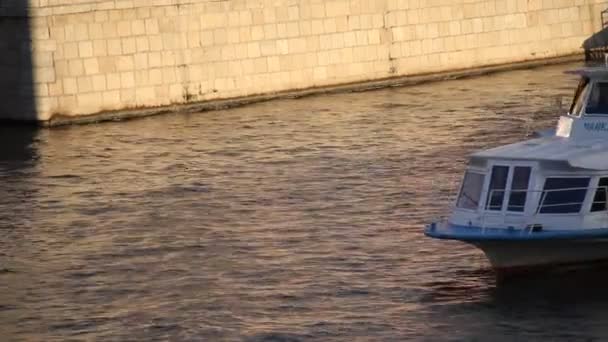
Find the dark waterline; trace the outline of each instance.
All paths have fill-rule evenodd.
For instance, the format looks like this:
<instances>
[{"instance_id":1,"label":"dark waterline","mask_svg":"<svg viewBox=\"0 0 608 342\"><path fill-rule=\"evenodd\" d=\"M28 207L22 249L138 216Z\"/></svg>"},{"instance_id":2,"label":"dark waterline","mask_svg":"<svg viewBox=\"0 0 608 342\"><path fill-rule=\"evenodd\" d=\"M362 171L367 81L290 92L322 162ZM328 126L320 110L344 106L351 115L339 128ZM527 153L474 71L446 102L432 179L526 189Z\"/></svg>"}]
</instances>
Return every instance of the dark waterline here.
<instances>
[{"instance_id":1,"label":"dark waterline","mask_svg":"<svg viewBox=\"0 0 608 342\"><path fill-rule=\"evenodd\" d=\"M497 283L484 256L477 250L461 243L436 241L423 237L422 226L445 211L445 199L462 173L468 152L519 140L532 131L553 126L557 119L554 102L558 96L571 97L577 80L562 73L577 65L561 65L410 87L269 102L231 110L188 115L170 115L125 122L35 131L12 128L0 129L0 334L2 340L244 340L248 341L353 340L593 340L608 337L608 317L603 309L608 303L608 277L597 277L598 271Z\"/></svg>"}]
</instances>

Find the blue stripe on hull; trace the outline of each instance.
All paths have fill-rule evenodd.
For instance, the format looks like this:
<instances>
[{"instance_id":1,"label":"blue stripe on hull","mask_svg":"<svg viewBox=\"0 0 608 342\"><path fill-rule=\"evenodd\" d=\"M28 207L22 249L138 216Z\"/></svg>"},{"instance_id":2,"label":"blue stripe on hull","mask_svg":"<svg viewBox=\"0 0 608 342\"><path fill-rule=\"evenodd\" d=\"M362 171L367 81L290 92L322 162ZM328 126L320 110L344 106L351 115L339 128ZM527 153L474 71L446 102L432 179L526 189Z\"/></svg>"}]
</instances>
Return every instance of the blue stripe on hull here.
<instances>
[{"instance_id":1,"label":"blue stripe on hull","mask_svg":"<svg viewBox=\"0 0 608 342\"><path fill-rule=\"evenodd\" d=\"M466 226L450 224L442 225L432 224L427 226L424 233L428 236L439 239L444 239L457 240L467 242L492 241L532 241L553 240L608 239L608 228L590 229L552 230L533 231L526 229L487 228L483 229L475 226Z\"/></svg>"}]
</instances>

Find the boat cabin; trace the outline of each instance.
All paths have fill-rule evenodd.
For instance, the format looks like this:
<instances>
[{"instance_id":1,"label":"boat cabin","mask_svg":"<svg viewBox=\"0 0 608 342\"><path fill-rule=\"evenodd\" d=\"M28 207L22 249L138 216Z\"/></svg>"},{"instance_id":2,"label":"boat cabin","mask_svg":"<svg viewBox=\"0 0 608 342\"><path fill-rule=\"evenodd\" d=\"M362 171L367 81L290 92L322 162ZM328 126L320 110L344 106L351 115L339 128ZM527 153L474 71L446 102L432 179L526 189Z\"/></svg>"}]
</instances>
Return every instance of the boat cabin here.
<instances>
[{"instance_id":1,"label":"boat cabin","mask_svg":"<svg viewBox=\"0 0 608 342\"><path fill-rule=\"evenodd\" d=\"M575 72L581 79L568 113L560 118L556 129L550 134L534 139L479 152L472 155L457 197L450 222L455 225L496 228L530 229L537 231L549 229L554 230L588 229L608 226L608 69L582 69Z\"/></svg>"}]
</instances>

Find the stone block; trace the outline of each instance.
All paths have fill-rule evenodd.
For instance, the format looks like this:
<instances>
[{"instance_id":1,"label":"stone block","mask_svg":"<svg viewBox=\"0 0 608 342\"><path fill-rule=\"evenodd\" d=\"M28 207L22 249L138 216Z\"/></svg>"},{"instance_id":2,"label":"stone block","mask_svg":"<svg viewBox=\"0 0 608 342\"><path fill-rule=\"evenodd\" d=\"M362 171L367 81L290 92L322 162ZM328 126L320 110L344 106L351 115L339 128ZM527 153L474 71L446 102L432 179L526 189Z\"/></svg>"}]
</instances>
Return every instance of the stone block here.
<instances>
[{"instance_id":1,"label":"stone block","mask_svg":"<svg viewBox=\"0 0 608 342\"><path fill-rule=\"evenodd\" d=\"M137 50L136 39L132 37L128 37L121 39L122 51L123 54L127 54L128 55L133 54L138 51Z\"/></svg>"},{"instance_id":2,"label":"stone block","mask_svg":"<svg viewBox=\"0 0 608 342\"><path fill-rule=\"evenodd\" d=\"M140 8L136 8L137 18L140 19L146 19L150 17L151 15L151 11L149 7L138 7Z\"/></svg>"},{"instance_id":3,"label":"stone block","mask_svg":"<svg viewBox=\"0 0 608 342\"><path fill-rule=\"evenodd\" d=\"M251 32L251 40L263 40L264 38L264 26L260 25L258 25L250 28Z\"/></svg>"},{"instance_id":4,"label":"stone block","mask_svg":"<svg viewBox=\"0 0 608 342\"><path fill-rule=\"evenodd\" d=\"M213 31L202 31L200 34L200 46L205 47L213 46L214 44L213 35Z\"/></svg>"},{"instance_id":5,"label":"stone block","mask_svg":"<svg viewBox=\"0 0 608 342\"><path fill-rule=\"evenodd\" d=\"M134 70L134 61L133 56L119 56L116 60L116 67L118 71L129 71Z\"/></svg>"},{"instance_id":6,"label":"stone block","mask_svg":"<svg viewBox=\"0 0 608 342\"><path fill-rule=\"evenodd\" d=\"M162 65L165 66L174 66L178 64L177 61L176 55L174 51L164 51L161 53L161 57Z\"/></svg>"},{"instance_id":7,"label":"stone block","mask_svg":"<svg viewBox=\"0 0 608 342\"><path fill-rule=\"evenodd\" d=\"M121 108L121 106L120 91L116 90L112 90L110 91L106 91L102 93L103 104L104 108L109 109L116 109Z\"/></svg>"},{"instance_id":8,"label":"stone block","mask_svg":"<svg viewBox=\"0 0 608 342\"><path fill-rule=\"evenodd\" d=\"M223 45L227 44L228 41L227 36L227 30L222 28L223 29L217 29L213 31L213 41L216 46L219 45Z\"/></svg>"},{"instance_id":9,"label":"stone block","mask_svg":"<svg viewBox=\"0 0 608 342\"><path fill-rule=\"evenodd\" d=\"M98 59L96 58L87 58L83 60L84 71L85 75L89 75L98 74L99 72L99 66Z\"/></svg>"},{"instance_id":10,"label":"stone block","mask_svg":"<svg viewBox=\"0 0 608 342\"><path fill-rule=\"evenodd\" d=\"M94 14L94 18L95 22L100 23L106 22L109 20L108 13L107 11L99 10L101 11L96 11Z\"/></svg>"},{"instance_id":11,"label":"stone block","mask_svg":"<svg viewBox=\"0 0 608 342\"><path fill-rule=\"evenodd\" d=\"M140 19L141 20L136 20L131 22L131 31L133 35L143 35L147 33L145 23L145 21Z\"/></svg>"},{"instance_id":12,"label":"stone block","mask_svg":"<svg viewBox=\"0 0 608 342\"><path fill-rule=\"evenodd\" d=\"M176 73L174 68L162 68L161 70L162 76L162 80L163 84L168 85L176 82L177 80Z\"/></svg>"},{"instance_id":13,"label":"stone block","mask_svg":"<svg viewBox=\"0 0 608 342\"><path fill-rule=\"evenodd\" d=\"M326 33L333 33L337 32L337 27L335 18L331 18L323 20L323 32Z\"/></svg>"},{"instance_id":14,"label":"stone block","mask_svg":"<svg viewBox=\"0 0 608 342\"><path fill-rule=\"evenodd\" d=\"M149 74L148 70L138 70L134 72L134 83L136 88L144 86L148 86L150 82L149 78Z\"/></svg>"},{"instance_id":15,"label":"stone block","mask_svg":"<svg viewBox=\"0 0 608 342\"><path fill-rule=\"evenodd\" d=\"M288 9L288 20L291 21L296 21L300 19L300 15L299 6L295 5L297 6L289 6Z\"/></svg>"},{"instance_id":16,"label":"stone block","mask_svg":"<svg viewBox=\"0 0 608 342\"><path fill-rule=\"evenodd\" d=\"M145 33L148 35L156 35L160 33L159 29L158 20L157 18L147 18L149 19L145 19L144 23L145 27Z\"/></svg>"},{"instance_id":17,"label":"stone block","mask_svg":"<svg viewBox=\"0 0 608 342\"><path fill-rule=\"evenodd\" d=\"M263 26L264 30L264 35L265 39L273 39L277 38L277 28L276 24L266 24ZM251 37L250 32L248 36L241 31L241 36L242 40L240 41L247 41L251 39Z\"/></svg>"},{"instance_id":18,"label":"stone block","mask_svg":"<svg viewBox=\"0 0 608 342\"><path fill-rule=\"evenodd\" d=\"M135 70L142 70L147 69L149 68L148 57L148 53L142 52L133 55L134 60L134 64Z\"/></svg>"},{"instance_id":19,"label":"stone block","mask_svg":"<svg viewBox=\"0 0 608 342\"><path fill-rule=\"evenodd\" d=\"M113 56L123 55L122 54L122 41L119 39L110 39L108 40L107 41L107 49L108 55Z\"/></svg>"},{"instance_id":20,"label":"stone block","mask_svg":"<svg viewBox=\"0 0 608 342\"><path fill-rule=\"evenodd\" d=\"M60 79L56 81L56 82L48 84L48 95L54 97L58 97L62 95L63 95L63 79Z\"/></svg>"},{"instance_id":21,"label":"stone block","mask_svg":"<svg viewBox=\"0 0 608 342\"><path fill-rule=\"evenodd\" d=\"M93 45L92 41L82 41L78 43L79 57L83 58L92 57L93 55Z\"/></svg>"},{"instance_id":22,"label":"stone block","mask_svg":"<svg viewBox=\"0 0 608 342\"><path fill-rule=\"evenodd\" d=\"M69 78L65 78L62 80L63 90L63 94L68 95L77 94L78 92L78 87L77 78L73 77Z\"/></svg>"},{"instance_id":23,"label":"stone block","mask_svg":"<svg viewBox=\"0 0 608 342\"><path fill-rule=\"evenodd\" d=\"M325 11L326 16L331 17L345 16L349 14L350 14L349 5L350 4L346 1L327 1L325 7Z\"/></svg>"},{"instance_id":24,"label":"stone block","mask_svg":"<svg viewBox=\"0 0 608 342\"><path fill-rule=\"evenodd\" d=\"M104 34L103 25L100 23L90 23L88 27L90 40L91 39L100 39L104 38Z\"/></svg>"},{"instance_id":25,"label":"stone block","mask_svg":"<svg viewBox=\"0 0 608 342\"><path fill-rule=\"evenodd\" d=\"M46 67L52 68L54 65L53 53L51 52L39 51L34 51L32 58L33 66L37 68Z\"/></svg>"},{"instance_id":26,"label":"stone block","mask_svg":"<svg viewBox=\"0 0 608 342\"><path fill-rule=\"evenodd\" d=\"M93 84L92 77L87 76L77 77L78 93L79 94L91 92L93 91Z\"/></svg>"},{"instance_id":27,"label":"stone block","mask_svg":"<svg viewBox=\"0 0 608 342\"><path fill-rule=\"evenodd\" d=\"M306 39L302 38L295 38L293 39L289 39L288 42L288 49L289 53L302 53L306 51ZM343 40L339 36L339 40L343 45Z\"/></svg>"},{"instance_id":28,"label":"stone block","mask_svg":"<svg viewBox=\"0 0 608 342\"><path fill-rule=\"evenodd\" d=\"M248 44L247 43L248 57L251 58L257 58L261 56L261 52L260 45L258 42L253 42Z\"/></svg>"},{"instance_id":29,"label":"stone block","mask_svg":"<svg viewBox=\"0 0 608 342\"><path fill-rule=\"evenodd\" d=\"M142 53L150 51L149 39L147 36L143 36L141 37L137 37L136 40L136 48L137 52Z\"/></svg>"},{"instance_id":30,"label":"stone block","mask_svg":"<svg viewBox=\"0 0 608 342\"><path fill-rule=\"evenodd\" d=\"M96 40L94 41L93 42L93 56L98 57L108 56L107 44L106 40Z\"/></svg>"},{"instance_id":31,"label":"stone block","mask_svg":"<svg viewBox=\"0 0 608 342\"><path fill-rule=\"evenodd\" d=\"M93 93L80 93L76 95L78 107L78 110L83 112L83 114L89 114L97 112L102 108L102 98L99 94Z\"/></svg>"},{"instance_id":32,"label":"stone block","mask_svg":"<svg viewBox=\"0 0 608 342\"><path fill-rule=\"evenodd\" d=\"M103 23L103 34L105 39L110 38L117 37L118 35L117 27L116 23L112 22L105 22L107 23Z\"/></svg>"},{"instance_id":33,"label":"stone block","mask_svg":"<svg viewBox=\"0 0 608 342\"><path fill-rule=\"evenodd\" d=\"M268 69L268 72L276 72L280 71L280 61L279 57L275 56L270 56L272 57L268 57L267 60L266 64ZM244 69L245 72L249 74L251 74L254 72L249 72L249 73Z\"/></svg>"},{"instance_id":34,"label":"stone block","mask_svg":"<svg viewBox=\"0 0 608 342\"><path fill-rule=\"evenodd\" d=\"M260 48L262 56L269 56L276 55L277 53L277 46L275 41L264 41L260 43Z\"/></svg>"},{"instance_id":35,"label":"stone block","mask_svg":"<svg viewBox=\"0 0 608 342\"><path fill-rule=\"evenodd\" d=\"M279 23L276 25L277 29L277 37L280 38L284 38L288 37L287 28L287 24L285 23Z\"/></svg>"},{"instance_id":36,"label":"stone block","mask_svg":"<svg viewBox=\"0 0 608 342\"><path fill-rule=\"evenodd\" d=\"M107 89L112 90L117 90L121 88L121 75L117 73L109 73L111 74L106 74L106 79Z\"/></svg>"},{"instance_id":37,"label":"stone block","mask_svg":"<svg viewBox=\"0 0 608 342\"><path fill-rule=\"evenodd\" d=\"M311 6L311 17L314 18L325 18L326 16L325 8L325 4L322 2L318 3L312 3Z\"/></svg>"},{"instance_id":38,"label":"stone block","mask_svg":"<svg viewBox=\"0 0 608 342\"><path fill-rule=\"evenodd\" d=\"M105 75L93 75L92 77L92 81L93 91L99 92L107 90L106 85L106 79Z\"/></svg>"},{"instance_id":39,"label":"stone block","mask_svg":"<svg viewBox=\"0 0 608 342\"><path fill-rule=\"evenodd\" d=\"M240 26L239 13L235 11L231 12L230 12L226 15L228 15L228 26L231 26L236 27Z\"/></svg>"},{"instance_id":40,"label":"stone block","mask_svg":"<svg viewBox=\"0 0 608 342\"><path fill-rule=\"evenodd\" d=\"M135 84L135 73L132 71L127 71L129 72L124 72L120 73L120 80L121 88L123 89L127 89L134 88Z\"/></svg>"},{"instance_id":41,"label":"stone block","mask_svg":"<svg viewBox=\"0 0 608 342\"><path fill-rule=\"evenodd\" d=\"M135 96L137 104L142 105L153 105L157 102L155 88L153 87L138 87L135 91Z\"/></svg>"},{"instance_id":42,"label":"stone block","mask_svg":"<svg viewBox=\"0 0 608 342\"><path fill-rule=\"evenodd\" d=\"M228 44L237 44L241 41L240 34L240 29L238 28L231 28L227 30L227 36L228 34L227 40L228 38ZM199 38L199 44L200 44L200 35ZM199 46L203 46L201 45L199 45Z\"/></svg>"},{"instance_id":43,"label":"stone block","mask_svg":"<svg viewBox=\"0 0 608 342\"><path fill-rule=\"evenodd\" d=\"M315 35L319 35L324 33L324 31L323 20L316 19L311 21L311 26L312 34Z\"/></svg>"},{"instance_id":44,"label":"stone block","mask_svg":"<svg viewBox=\"0 0 608 342\"><path fill-rule=\"evenodd\" d=\"M156 35L152 36L148 36L149 43L149 47L150 51L159 51L163 50L163 41L161 36L159 35Z\"/></svg>"},{"instance_id":45,"label":"stone block","mask_svg":"<svg viewBox=\"0 0 608 342\"><path fill-rule=\"evenodd\" d=\"M84 75L84 66L82 60L78 59L73 59L68 61L68 65L69 75L73 77L78 77Z\"/></svg>"},{"instance_id":46,"label":"stone block","mask_svg":"<svg viewBox=\"0 0 608 342\"><path fill-rule=\"evenodd\" d=\"M63 44L63 45L59 50L56 56L57 58L62 60L65 59L69 59L78 58L78 44L75 42L67 42Z\"/></svg>"},{"instance_id":47,"label":"stone block","mask_svg":"<svg viewBox=\"0 0 608 342\"><path fill-rule=\"evenodd\" d=\"M227 45L222 47L221 48L221 56L223 60L232 60L236 58L236 51L234 46L232 45Z\"/></svg>"},{"instance_id":48,"label":"stone block","mask_svg":"<svg viewBox=\"0 0 608 342\"><path fill-rule=\"evenodd\" d=\"M117 29L117 33L119 37L127 37L132 35L131 22L129 21L120 21L116 24Z\"/></svg>"},{"instance_id":49,"label":"stone block","mask_svg":"<svg viewBox=\"0 0 608 342\"><path fill-rule=\"evenodd\" d=\"M261 58L257 58L253 59L253 62L255 73L264 73L268 72L267 59L268 58L262 57Z\"/></svg>"},{"instance_id":50,"label":"stone block","mask_svg":"<svg viewBox=\"0 0 608 342\"><path fill-rule=\"evenodd\" d=\"M40 84L36 84L35 87L34 93L36 97L44 97L49 96L49 92L48 85L47 83L38 83Z\"/></svg>"},{"instance_id":51,"label":"stone block","mask_svg":"<svg viewBox=\"0 0 608 342\"><path fill-rule=\"evenodd\" d=\"M88 29L88 25L83 23L84 24L78 24L74 25L74 34L75 40L80 41L86 41L90 39Z\"/></svg>"}]
</instances>

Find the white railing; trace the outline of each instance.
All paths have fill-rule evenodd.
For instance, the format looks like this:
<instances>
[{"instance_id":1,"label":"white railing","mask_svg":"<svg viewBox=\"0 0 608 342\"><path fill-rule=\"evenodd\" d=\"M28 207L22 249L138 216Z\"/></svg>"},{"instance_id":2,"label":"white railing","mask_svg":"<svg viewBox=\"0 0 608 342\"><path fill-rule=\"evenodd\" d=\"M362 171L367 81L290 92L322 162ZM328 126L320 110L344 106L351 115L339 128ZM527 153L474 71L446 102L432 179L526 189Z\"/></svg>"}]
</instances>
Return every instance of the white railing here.
<instances>
[{"instance_id":1,"label":"white railing","mask_svg":"<svg viewBox=\"0 0 608 342\"><path fill-rule=\"evenodd\" d=\"M606 211L608 199L608 186L603 186L599 187L583 187L541 190L518 190L494 189L490 190L480 217L482 230L486 230L486 220L488 216L495 217L503 217L503 223L507 214L514 214L521 213L524 227L539 223L536 219L539 214L557 214L554 212L543 212L543 209L557 207L578 206L582 207L585 201L586 196L589 191L592 191L593 201L590 208L597 204L602 204L602 209L593 211ZM556 193L574 191L581 191L582 190L586 191L581 201L575 202L545 203L549 194ZM510 203L512 193L526 193L524 205L514 205ZM525 203L529 201L534 201L538 204L532 214L526 213L526 208ZM497 205L493 206L492 201L494 195L500 193L500 209ZM599 190L603 191L604 197L602 201L596 201L595 198ZM537 202L535 196L529 196L529 194L540 194L540 198ZM575 212L565 212L572 214L582 214L580 209ZM512 208L517 208L522 210L509 210ZM506 210L502 209L506 206ZM493 207L497 209L490 209Z\"/></svg>"}]
</instances>

